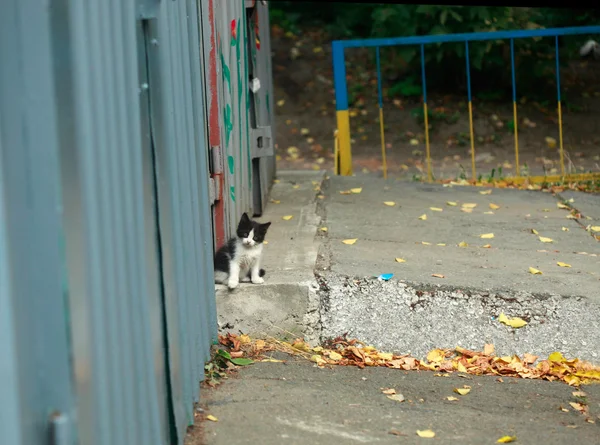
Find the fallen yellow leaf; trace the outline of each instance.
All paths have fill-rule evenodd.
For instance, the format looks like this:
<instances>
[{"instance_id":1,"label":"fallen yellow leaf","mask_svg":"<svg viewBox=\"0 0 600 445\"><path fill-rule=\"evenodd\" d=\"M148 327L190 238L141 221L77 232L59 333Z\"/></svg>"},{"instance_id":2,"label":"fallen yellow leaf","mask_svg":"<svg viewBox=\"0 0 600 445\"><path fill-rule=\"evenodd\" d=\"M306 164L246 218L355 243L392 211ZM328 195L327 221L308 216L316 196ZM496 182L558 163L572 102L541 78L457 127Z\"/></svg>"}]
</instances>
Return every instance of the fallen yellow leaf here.
<instances>
[{"instance_id":1,"label":"fallen yellow leaf","mask_svg":"<svg viewBox=\"0 0 600 445\"><path fill-rule=\"evenodd\" d=\"M489 239L494 238L494 234L492 233L486 233L488 234L484 234L480 235L480 238L485 239Z\"/></svg>"},{"instance_id":2,"label":"fallen yellow leaf","mask_svg":"<svg viewBox=\"0 0 600 445\"><path fill-rule=\"evenodd\" d=\"M434 277L439 278L445 278L445 276L441 274L433 274L430 276Z\"/></svg>"},{"instance_id":3,"label":"fallen yellow leaf","mask_svg":"<svg viewBox=\"0 0 600 445\"><path fill-rule=\"evenodd\" d=\"M281 99L282 100L278 100L277 103L278 106L283 106L285 104L285 100Z\"/></svg>"},{"instance_id":4,"label":"fallen yellow leaf","mask_svg":"<svg viewBox=\"0 0 600 445\"><path fill-rule=\"evenodd\" d=\"M259 361L264 362L281 363L283 363L283 360L276 359L270 358L266 358Z\"/></svg>"},{"instance_id":5,"label":"fallen yellow leaf","mask_svg":"<svg viewBox=\"0 0 600 445\"><path fill-rule=\"evenodd\" d=\"M438 243L435 245L440 246L446 246L446 244L444 243Z\"/></svg>"},{"instance_id":6,"label":"fallen yellow leaf","mask_svg":"<svg viewBox=\"0 0 600 445\"><path fill-rule=\"evenodd\" d=\"M537 235L539 234L537 230L533 229L531 229L531 232L536 235Z\"/></svg>"},{"instance_id":7,"label":"fallen yellow leaf","mask_svg":"<svg viewBox=\"0 0 600 445\"><path fill-rule=\"evenodd\" d=\"M293 215L285 215L287 216L283 216L282 219L288 221L292 219L293 217Z\"/></svg>"},{"instance_id":8,"label":"fallen yellow leaf","mask_svg":"<svg viewBox=\"0 0 600 445\"><path fill-rule=\"evenodd\" d=\"M449 206L457 206L457 203L456 202L448 201L446 204Z\"/></svg>"},{"instance_id":9,"label":"fallen yellow leaf","mask_svg":"<svg viewBox=\"0 0 600 445\"><path fill-rule=\"evenodd\" d=\"M466 368L463 363L459 362L457 364L457 371L463 373L468 373L467 369Z\"/></svg>"},{"instance_id":10,"label":"fallen yellow leaf","mask_svg":"<svg viewBox=\"0 0 600 445\"><path fill-rule=\"evenodd\" d=\"M250 337L249 336L245 334L241 334L239 337L239 340L241 344L246 344L251 342L252 341Z\"/></svg>"},{"instance_id":11,"label":"fallen yellow leaf","mask_svg":"<svg viewBox=\"0 0 600 445\"><path fill-rule=\"evenodd\" d=\"M485 248L489 248L493 247L489 244L486 244L481 247Z\"/></svg>"},{"instance_id":12,"label":"fallen yellow leaf","mask_svg":"<svg viewBox=\"0 0 600 445\"><path fill-rule=\"evenodd\" d=\"M476 207L478 205L475 203L463 203L462 206L463 208L472 209Z\"/></svg>"},{"instance_id":13,"label":"fallen yellow leaf","mask_svg":"<svg viewBox=\"0 0 600 445\"><path fill-rule=\"evenodd\" d=\"M307 128L301 128L301 133L302 135L306 135L309 134L310 130Z\"/></svg>"},{"instance_id":14,"label":"fallen yellow leaf","mask_svg":"<svg viewBox=\"0 0 600 445\"><path fill-rule=\"evenodd\" d=\"M487 355L492 355L494 352L495 348L493 344L485 344L484 347L484 354Z\"/></svg>"},{"instance_id":15,"label":"fallen yellow leaf","mask_svg":"<svg viewBox=\"0 0 600 445\"><path fill-rule=\"evenodd\" d=\"M417 430L416 432L419 437L426 438L434 438L436 433L431 430Z\"/></svg>"},{"instance_id":16,"label":"fallen yellow leaf","mask_svg":"<svg viewBox=\"0 0 600 445\"><path fill-rule=\"evenodd\" d=\"M293 189L297 189L300 188L300 185L298 184L292 186Z\"/></svg>"},{"instance_id":17,"label":"fallen yellow leaf","mask_svg":"<svg viewBox=\"0 0 600 445\"><path fill-rule=\"evenodd\" d=\"M271 201L270 202L274 204L280 204L281 201L279 200L271 199Z\"/></svg>"},{"instance_id":18,"label":"fallen yellow leaf","mask_svg":"<svg viewBox=\"0 0 600 445\"><path fill-rule=\"evenodd\" d=\"M391 395L387 395L387 398L398 402L403 402L405 399L403 395L401 394L395 394Z\"/></svg>"},{"instance_id":19,"label":"fallen yellow leaf","mask_svg":"<svg viewBox=\"0 0 600 445\"><path fill-rule=\"evenodd\" d=\"M431 243L429 242L423 242L425 241L421 242L421 244L426 245L431 245Z\"/></svg>"},{"instance_id":20,"label":"fallen yellow leaf","mask_svg":"<svg viewBox=\"0 0 600 445\"><path fill-rule=\"evenodd\" d=\"M529 272L532 274L540 274L541 276L542 272L541 271L532 267L529 267Z\"/></svg>"},{"instance_id":21,"label":"fallen yellow leaf","mask_svg":"<svg viewBox=\"0 0 600 445\"><path fill-rule=\"evenodd\" d=\"M573 402L569 402L570 406L571 406L578 411L582 412L585 411L585 406L579 403Z\"/></svg>"},{"instance_id":22,"label":"fallen yellow leaf","mask_svg":"<svg viewBox=\"0 0 600 445\"><path fill-rule=\"evenodd\" d=\"M345 244L350 245L354 244L357 240L358 239L348 239L341 241Z\"/></svg>"},{"instance_id":23,"label":"fallen yellow leaf","mask_svg":"<svg viewBox=\"0 0 600 445\"><path fill-rule=\"evenodd\" d=\"M329 358L333 360L338 361L342 359L343 358L342 355L334 351L333 351L329 353Z\"/></svg>"},{"instance_id":24,"label":"fallen yellow leaf","mask_svg":"<svg viewBox=\"0 0 600 445\"><path fill-rule=\"evenodd\" d=\"M455 401L459 400L459 399L453 396L449 396L445 398L450 401Z\"/></svg>"},{"instance_id":25,"label":"fallen yellow leaf","mask_svg":"<svg viewBox=\"0 0 600 445\"><path fill-rule=\"evenodd\" d=\"M457 245L460 247L464 248L468 247L468 244L466 242L462 241Z\"/></svg>"},{"instance_id":26,"label":"fallen yellow leaf","mask_svg":"<svg viewBox=\"0 0 600 445\"><path fill-rule=\"evenodd\" d=\"M587 397L587 394L585 392L581 391L576 391L571 394L575 397Z\"/></svg>"},{"instance_id":27,"label":"fallen yellow leaf","mask_svg":"<svg viewBox=\"0 0 600 445\"><path fill-rule=\"evenodd\" d=\"M424 214L422 215L417 219L423 220L427 220L427 216L428 215Z\"/></svg>"},{"instance_id":28,"label":"fallen yellow leaf","mask_svg":"<svg viewBox=\"0 0 600 445\"><path fill-rule=\"evenodd\" d=\"M571 265L563 262L557 262L557 265L561 267L571 268Z\"/></svg>"},{"instance_id":29,"label":"fallen yellow leaf","mask_svg":"<svg viewBox=\"0 0 600 445\"><path fill-rule=\"evenodd\" d=\"M478 192L482 195L488 195L492 193L492 189L488 189L488 190Z\"/></svg>"},{"instance_id":30,"label":"fallen yellow leaf","mask_svg":"<svg viewBox=\"0 0 600 445\"><path fill-rule=\"evenodd\" d=\"M590 230L594 232L600 232L600 226L590 226Z\"/></svg>"},{"instance_id":31,"label":"fallen yellow leaf","mask_svg":"<svg viewBox=\"0 0 600 445\"><path fill-rule=\"evenodd\" d=\"M338 192L343 195L348 195L352 193L350 190L346 190Z\"/></svg>"},{"instance_id":32,"label":"fallen yellow leaf","mask_svg":"<svg viewBox=\"0 0 600 445\"><path fill-rule=\"evenodd\" d=\"M216 422L218 421L218 418L214 416L209 414L206 418L211 421Z\"/></svg>"},{"instance_id":33,"label":"fallen yellow leaf","mask_svg":"<svg viewBox=\"0 0 600 445\"><path fill-rule=\"evenodd\" d=\"M470 392L470 388L454 388L454 392L464 396Z\"/></svg>"},{"instance_id":34,"label":"fallen yellow leaf","mask_svg":"<svg viewBox=\"0 0 600 445\"><path fill-rule=\"evenodd\" d=\"M569 228L563 227L562 226L562 231L567 232L569 231Z\"/></svg>"},{"instance_id":35,"label":"fallen yellow leaf","mask_svg":"<svg viewBox=\"0 0 600 445\"><path fill-rule=\"evenodd\" d=\"M503 313L502 312L498 318L499 322L514 328L519 328L524 326L528 324L526 321L522 319L517 317L510 319Z\"/></svg>"},{"instance_id":36,"label":"fallen yellow leaf","mask_svg":"<svg viewBox=\"0 0 600 445\"><path fill-rule=\"evenodd\" d=\"M314 362L318 365L326 364L326 362L322 357L322 356L316 354L311 356L310 360Z\"/></svg>"},{"instance_id":37,"label":"fallen yellow leaf","mask_svg":"<svg viewBox=\"0 0 600 445\"><path fill-rule=\"evenodd\" d=\"M393 201L387 201L382 203L384 203L384 205L389 206L395 206L395 202Z\"/></svg>"},{"instance_id":38,"label":"fallen yellow leaf","mask_svg":"<svg viewBox=\"0 0 600 445\"><path fill-rule=\"evenodd\" d=\"M439 349L432 349L427 355L427 360L430 362L442 362L445 356L445 352L443 350Z\"/></svg>"},{"instance_id":39,"label":"fallen yellow leaf","mask_svg":"<svg viewBox=\"0 0 600 445\"><path fill-rule=\"evenodd\" d=\"M559 202L558 201L557 206L558 208L563 209L569 209L571 208L567 205L563 203Z\"/></svg>"},{"instance_id":40,"label":"fallen yellow leaf","mask_svg":"<svg viewBox=\"0 0 600 445\"><path fill-rule=\"evenodd\" d=\"M392 388L390 388L382 391L383 394L387 395L391 395L396 394L396 390Z\"/></svg>"},{"instance_id":41,"label":"fallen yellow leaf","mask_svg":"<svg viewBox=\"0 0 600 445\"><path fill-rule=\"evenodd\" d=\"M320 230L324 232L327 232L328 230L328 228L326 227L321 227Z\"/></svg>"},{"instance_id":42,"label":"fallen yellow leaf","mask_svg":"<svg viewBox=\"0 0 600 445\"><path fill-rule=\"evenodd\" d=\"M399 263L404 263L407 261L402 258L395 258L395 261Z\"/></svg>"},{"instance_id":43,"label":"fallen yellow leaf","mask_svg":"<svg viewBox=\"0 0 600 445\"><path fill-rule=\"evenodd\" d=\"M492 210L495 210L500 208L501 207L493 203L490 203L489 206Z\"/></svg>"},{"instance_id":44,"label":"fallen yellow leaf","mask_svg":"<svg viewBox=\"0 0 600 445\"><path fill-rule=\"evenodd\" d=\"M443 209L435 207L430 207L430 210L435 211L442 212L443 210Z\"/></svg>"},{"instance_id":45,"label":"fallen yellow leaf","mask_svg":"<svg viewBox=\"0 0 600 445\"><path fill-rule=\"evenodd\" d=\"M349 190L354 194L360 194L362 192L362 188L353 188Z\"/></svg>"},{"instance_id":46,"label":"fallen yellow leaf","mask_svg":"<svg viewBox=\"0 0 600 445\"><path fill-rule=\"evenodd\" d=\"M498 443L509 443L514 442L517 440L516 436L504 436L495 441Z\"/></svg>"},{"instance_id":47,"label":"fallen yellow leaf","mask_svg":"<svg viewBox=\"0 0 600 445\"><path fill-rule=\"evenodd\" d=\"M550 238L544 237L543 236L539 236L539 240L544 243L551 243L554 241Z\"/></svg>"}]
</instances>

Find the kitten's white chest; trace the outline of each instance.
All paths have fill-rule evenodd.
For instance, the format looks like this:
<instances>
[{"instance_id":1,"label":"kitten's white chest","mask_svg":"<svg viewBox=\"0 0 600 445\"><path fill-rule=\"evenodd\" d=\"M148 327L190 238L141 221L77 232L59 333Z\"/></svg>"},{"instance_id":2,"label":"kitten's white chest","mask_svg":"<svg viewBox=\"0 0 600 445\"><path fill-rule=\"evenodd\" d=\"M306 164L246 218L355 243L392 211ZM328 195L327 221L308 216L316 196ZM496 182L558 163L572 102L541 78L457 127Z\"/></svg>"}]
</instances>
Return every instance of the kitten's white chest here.
<instances>
[{"instance_id":1,"label":"kitten's white chest","mask_svg":"<svg viewBox=\"0 0 600 445\"><path fill-rule=\"evenodd\" d=\"M255 262L259 260L262 252L262 245L251 248L245 248L241 246L236 253L236 260L239 265L241 269L247 269L251 267Z\"/></svg>"}]
</instances>

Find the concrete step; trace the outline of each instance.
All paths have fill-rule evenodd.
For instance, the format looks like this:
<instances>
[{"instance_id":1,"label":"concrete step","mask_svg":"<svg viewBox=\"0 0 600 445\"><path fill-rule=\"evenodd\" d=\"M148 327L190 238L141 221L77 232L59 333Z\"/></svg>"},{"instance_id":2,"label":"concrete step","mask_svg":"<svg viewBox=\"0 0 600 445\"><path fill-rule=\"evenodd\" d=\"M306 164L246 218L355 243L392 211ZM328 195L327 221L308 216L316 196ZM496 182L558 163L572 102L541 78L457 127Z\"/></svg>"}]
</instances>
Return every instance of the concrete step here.
<instances>
[{"instance_id":1,"label":"concrete step","mask_svg":"<svg viewBox=\"0 0 600 445\"><path fill-rule=\"evenodd\" d=\"M530 353L545 356L557 350L566 355L598 362L600 349L600 244L584 228L591 221L567 219L569 211L557 207L558 198L543 192L493 189L491 194L481 195L482 188L409 183L365 177L331 177L323 181L325 172L281 172L270 196L280 204L270 203L260 221L271 221L263 263L267 271L264 285L242 284L233 293L218 285L217 300L221 331L281 337L302 336L313 344L344 334L388 351L411 354L422 359L430 349L460 346L478 350L493 342L499 355ZM574 207L582 206L594 219L600 206L596 196L570 192ZM528 325L516 330L497 321L500 314L525 319ZM461 212L461 203L478 204L471 213ZM388 283L375 279L381 273L395 273ZM360 194L340 194L348 189L361 187ZM542 275L529 274L529 266L543 271ZM345 245L342 239L358 239L354 245ZM551 243L540 242L539 235L553 239ZM394 207L384 206L383 201L395 201ZM486 233L494 233L494 238L479 238ZM558 267L557 262L569 263L572 267ZM324 199L319 199L317 188L323 189ZM282 220L283 215L294 215L290 221ZM469 247L457 246L463 240ZM490 203L500 206L492 211ZM427 213L426 221L418 218Z\"/></svg>"},{"instance_id":2,"label":"concrete step","mask_svg":"<svg viewBox=\"0 0 600 445\"><path fill-rule=\"evenodd\" d=\"M481 195L482 188L404 183L366 178L332 177L325 186L324 223L328 228L327 238L321 247L320 257L328 260L318 265L321 305L321 339L346 334L382 349L424 357L430 349L460 346L479 350L487 343L494 343L499 354L530 353L544 356L554 351L598 362L600 347L600 244L575 220L567 218L569 211L557 207L557 198L548 193L494 189L490 195ZM500 313L527 320L526 327L514 329L498 322ZM597 213L591 195L571 194L576 207L579 201ZM373 278L383 273L395 273L391 281L383 282ZM461 203L477 203L471 214L461 211ZM362 187L361 194L339 194L345 189ZM554 241L543 244L531 229ZM543 275L529 274L529 266L541 270ZM343 239L359 239L354 245L342 244ZM493 239L481 239L480 234L494 233ZM395 201L395 207L384 206L382 201ZM501 207L491 213L490 202ZM557 262L569 263L572 267L558 267ZM462 240L469 245L465 248L457 246ZM446 205L447 201L458 202L457 206ZM427 220L418 219L421 214L427 214ZM407 261L399 264L394 258L401 258ZM444 211L431 211L430 206Z\"/></svg>"},{"instance_id":3,"label":"concrete step","mask_svg":"<svg viewBox=\"0 0 600 445\"><path fill-rule=\"evenodd\" d=\"M262 266L266 269L265 283L261 285L242 283L235 291L229 291L224 285L217 285L217 305L219 326L222 332L244 333L255 336L263 335L303 337L314 343L319 341L319 303L316 292L318 286L314 274L314 269L320 242L317 233L320 218L317 214L317 194L325 173L312 171L288 172L278 172L278 182L273 185L270 195L271 200L261 218L255 218L261 222L272 221L266 237L267 243L264 247ZM282 219L286 215L294 216L288 221Z\"/></svg>"}]
</instances>

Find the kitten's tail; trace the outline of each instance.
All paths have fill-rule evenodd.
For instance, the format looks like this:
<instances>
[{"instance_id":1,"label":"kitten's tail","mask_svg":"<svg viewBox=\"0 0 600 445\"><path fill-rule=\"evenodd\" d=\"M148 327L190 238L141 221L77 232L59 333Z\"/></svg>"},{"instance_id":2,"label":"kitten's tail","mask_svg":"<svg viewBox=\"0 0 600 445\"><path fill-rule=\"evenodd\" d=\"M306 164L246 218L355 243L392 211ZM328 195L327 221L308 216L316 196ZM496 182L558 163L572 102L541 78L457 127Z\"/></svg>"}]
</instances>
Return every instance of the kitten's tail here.
<instances>
[{"instance_id":1,"label":"kitten's tail","mask_svg":"<svg viewBox=\"0 0 600 445\"><path fill-rule=\"evenodd\" d=\"M260 269L259 272L259 277L261 277L265 276L266 272L265 269Z\"/></svg>"}]
</instances>

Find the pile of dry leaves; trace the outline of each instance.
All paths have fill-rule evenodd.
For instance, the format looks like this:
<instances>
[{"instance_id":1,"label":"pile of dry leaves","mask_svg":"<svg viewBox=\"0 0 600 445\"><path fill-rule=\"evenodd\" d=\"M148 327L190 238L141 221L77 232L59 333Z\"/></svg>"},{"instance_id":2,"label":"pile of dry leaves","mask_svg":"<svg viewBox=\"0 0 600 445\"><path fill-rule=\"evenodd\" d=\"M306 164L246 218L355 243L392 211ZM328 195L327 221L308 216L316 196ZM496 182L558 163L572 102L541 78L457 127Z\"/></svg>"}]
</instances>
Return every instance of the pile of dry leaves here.
<instances>
[{"instance_id":1,"label":"pile of dry leaves","mask_svg":"<svg viewBox=\"0 0 600 445\"><path fill-rule=\"evenodd\" d=\"M264 339L253 339L246 335L237 335L229 333L224 336L219 336L219 342L228 348L232 357L248 357L263 361L277 362L282 361L268 356L269 352L277 351L299 356L316 363L320 367L332 365L365 367L370 366L386 367L403 370L427 370L443 373L459 372L475 375L487 375L540 379L551 381L563 381L572 386L593 383L600 383L600 367L578 359L567 359L559 352L552 353L547 359L538 361L539 357L529 354L509 356L495 356L493 345L486 344L483 351L473 351L458 347L451 349L435 349L429 352L425 361L406 355L398 355L391 353L382 352L357 340L340 337L327 342L322 346L312 347L300 338L290 343L271 338Z\"/></svg>"}]
</instances>

